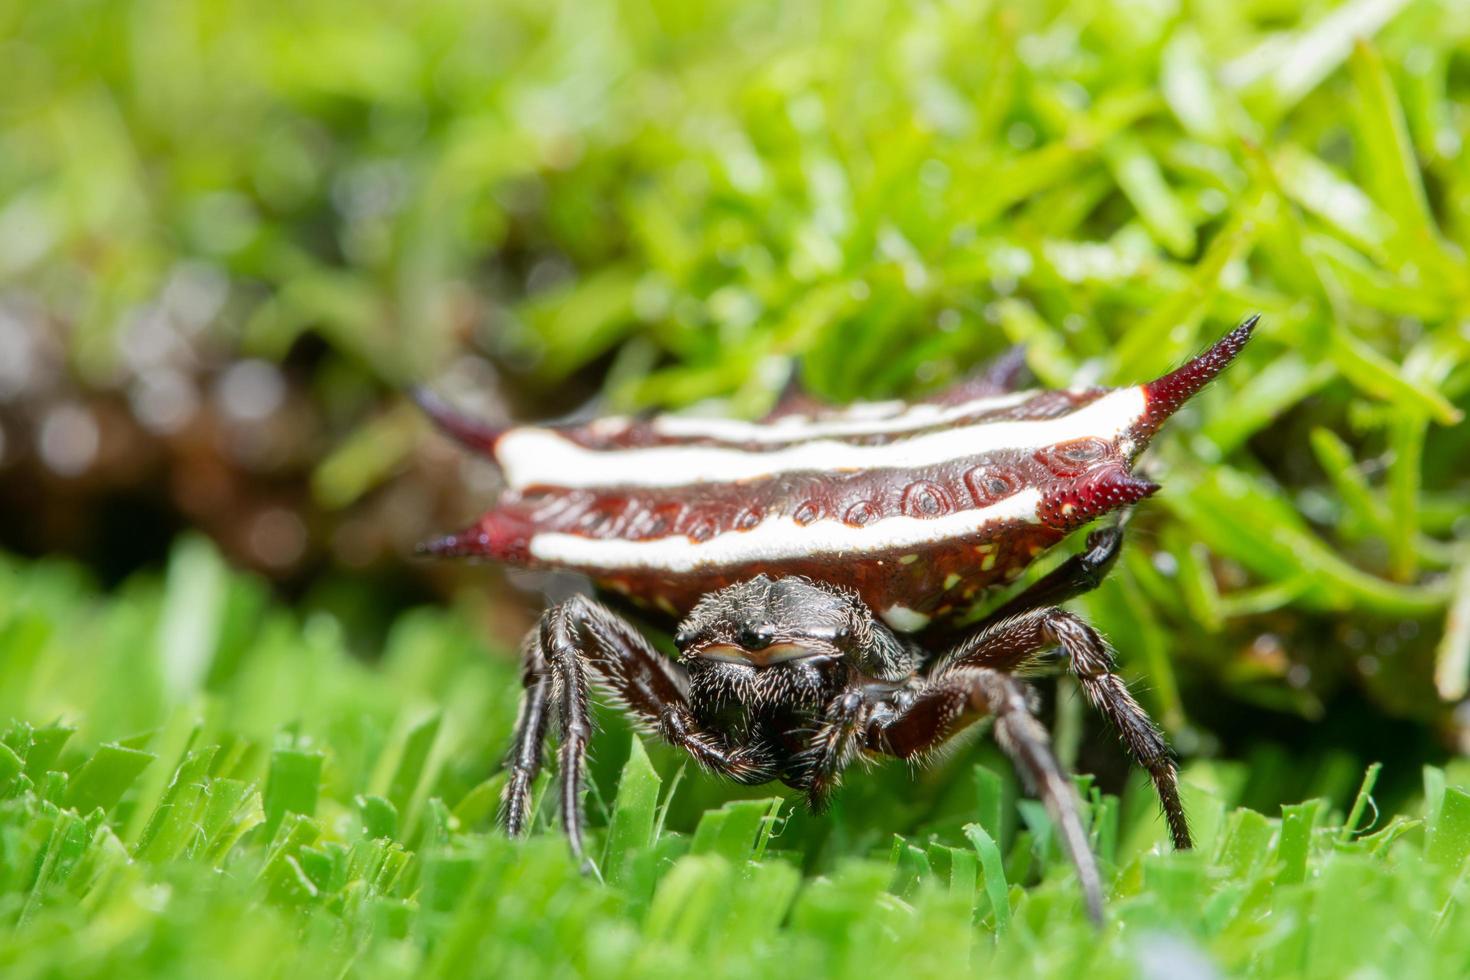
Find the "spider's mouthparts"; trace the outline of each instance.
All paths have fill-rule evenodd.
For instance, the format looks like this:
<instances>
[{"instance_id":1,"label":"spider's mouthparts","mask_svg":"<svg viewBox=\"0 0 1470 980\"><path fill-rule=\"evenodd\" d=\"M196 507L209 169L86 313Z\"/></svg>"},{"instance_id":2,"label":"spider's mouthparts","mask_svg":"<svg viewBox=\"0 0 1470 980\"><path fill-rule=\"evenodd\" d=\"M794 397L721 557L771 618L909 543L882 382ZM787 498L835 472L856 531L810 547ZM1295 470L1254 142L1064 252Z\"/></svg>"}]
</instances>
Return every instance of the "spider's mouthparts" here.
<instances>
[{"instance_id":1,"label":"spider's mouthparts","mask_svg":"<svg viewBox=\"0 0 1470 980\"><path fill-rule=\"evenodd\" d=\"M733 644L714 643L688 651L700 659L742 664L758 667L767 667L795 660L839 656L840 652L823 644L813 643L780 643L753 650Z\"/></svg>"},{"instance_id":2,"label":"spider's mouthparts","mask_svg":"<svg viewBox=\"0 0 1470 980\"><path fill-rule=\"evenodd\" d=\"M1133 429L1132 436L1141 442L1153 435L1163 423L1188 400L1222 372L1237 356L1249 340L1259 318L1258 313L1248 318L1206 351L1179 368L1142 386L1146 401L1145 413Z\"/></svg>"}]
</instances>

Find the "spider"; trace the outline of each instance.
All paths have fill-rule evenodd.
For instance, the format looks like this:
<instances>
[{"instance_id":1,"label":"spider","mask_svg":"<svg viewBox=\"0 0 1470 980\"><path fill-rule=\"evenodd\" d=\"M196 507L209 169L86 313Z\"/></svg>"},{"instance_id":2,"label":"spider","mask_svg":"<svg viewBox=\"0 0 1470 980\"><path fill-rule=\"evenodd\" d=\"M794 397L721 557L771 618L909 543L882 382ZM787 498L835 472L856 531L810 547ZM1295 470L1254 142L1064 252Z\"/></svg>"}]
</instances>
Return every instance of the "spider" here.
<instances>
[{"instance_id":1,"label":"spider","mask_svg":"<svg viewBox=\"0 0 1470 980\"><path fill-rule=\"evenodd\" d=\"M1015 391L1015 357L926 401L825 406L796 391L760 422L670 416L601 419L578 425L491 428L420 392L422 407L448 434L501 464L509 490L472 528L425 545L426 552L584 571L609 594L677 620L672 660L605 603L579 594L546 610L522 647L524 693L507 762L501 818L511 836L524 834L549 731L556 726L560 820L575 856L585 853L581 804L593 688L606 692L640 727L688 753L701 767L745 785L780 780L821 811L848 766L861 756L924 760L977 721L991 720L995 739L1043 803L1073 864L1090 917L1101 922L1103 889L1072 785L1033 710L1033 694L1016 673L1056 647L1090 703L1113 725L1130 756L1151 776L1175 848L1192 846L1171 750L1118 674L1109 642L1061 604L1097 586L1115 562L1123 540L1121 516L1159 487L1133 474L1132 464L1162 423L1236 357L1257 323L1253 316L1183 367L1148 384L1113 390ZM1084 548L962 633L953 625L983 593L1015 578L1038 554L1104 514L1115 519L1092 531Z\"/></svg>"}]
</instances>

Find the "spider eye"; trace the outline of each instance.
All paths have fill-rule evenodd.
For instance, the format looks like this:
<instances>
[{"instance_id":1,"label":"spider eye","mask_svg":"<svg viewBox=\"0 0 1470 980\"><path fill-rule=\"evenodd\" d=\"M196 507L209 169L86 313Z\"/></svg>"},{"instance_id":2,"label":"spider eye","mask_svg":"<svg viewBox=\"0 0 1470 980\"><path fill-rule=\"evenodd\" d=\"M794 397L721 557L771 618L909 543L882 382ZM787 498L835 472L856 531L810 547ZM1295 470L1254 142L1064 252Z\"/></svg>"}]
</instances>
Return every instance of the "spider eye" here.
<instances>
[{"instance_id":1,"label":"spider eye","mask_svg":"<svg viewBox=\"0 0 1470 980\"><path fill-rule=\"evenodd\" d=\"M768 625L751 626L747 625L740 628L736 641L747 650L761 650L770 646L774 640L774 630Z\"/></svg>"},{"instance_id":2,"label":"spider eye","mask_svg":"<svg viewBox=\"0 0 1470 980\"><path fill-rule=\"evenodd\" d=\"M678 650L682 651L690 645L695 638L694 632L687 628L681 628L676 633L673 638L674 645Z\"/></svg>"}]
</instances>

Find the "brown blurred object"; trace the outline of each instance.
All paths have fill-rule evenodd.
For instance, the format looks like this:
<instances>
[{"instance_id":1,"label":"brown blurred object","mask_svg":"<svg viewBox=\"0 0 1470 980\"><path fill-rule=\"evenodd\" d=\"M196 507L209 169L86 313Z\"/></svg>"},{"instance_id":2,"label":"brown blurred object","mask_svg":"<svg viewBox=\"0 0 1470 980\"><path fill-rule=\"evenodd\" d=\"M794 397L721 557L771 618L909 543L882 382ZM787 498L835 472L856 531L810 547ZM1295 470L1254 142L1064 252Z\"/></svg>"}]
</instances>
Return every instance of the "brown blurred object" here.
<instances>
[{"instance_id":1,"label":"brown blurred object","mask_svg":"<svg viewBox=\"0 0 1470 980\"><path fill-rule=\"evenodd\" d=\"M103 381L83 380L66 355L72 339L20 295L0 300L0 549L31 555L62 553L80 558L110 581L165 559L173 534L192 526L211 536L232 561L291 587L302 585L329 564L359 570L402 565L416 542L475 513L474 482L462 479L460 455L433 438L411 439L406 457L386 479L340 510L323 507L311 493L312 474L345 435L374 415L407 408L399 394L364 384L351 402L326 408L310 387L327 349L307 335L280 364L236 356L229 338L172 310L165 299L138 312L120 334L115 364ZM411 574L444 578L427 563L413 563ZM213 316L222 300L195 312Z\"/></svg>"}]
</instances>

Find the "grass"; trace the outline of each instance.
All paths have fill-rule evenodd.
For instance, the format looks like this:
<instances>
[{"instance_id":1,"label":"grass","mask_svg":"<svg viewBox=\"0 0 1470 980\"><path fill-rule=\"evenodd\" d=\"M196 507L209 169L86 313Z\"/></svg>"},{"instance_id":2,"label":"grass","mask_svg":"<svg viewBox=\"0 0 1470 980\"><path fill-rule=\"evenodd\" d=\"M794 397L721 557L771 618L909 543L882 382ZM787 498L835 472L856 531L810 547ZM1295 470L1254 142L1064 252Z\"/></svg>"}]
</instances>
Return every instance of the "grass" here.
<instances>
[{"instance_id":1,"label":"grass","mask_svg":"<svg viewBox=\"0 0 1470 980\"><path fill-rule=\"evenodd\" d=\"M1090 933L1045 821L984 742L917 777L893 766L853 777L827 818L718 786L603 715L589 802L606 884L579 877L554 834L511 845L489 829L517 686L503 604L472 595L393 619L379 578L332 570L293 607L186 535L160 578L140 573L107 592L61 559L5 560L0 576L0 873L0 971L7 975L369 975L952 974L960 963L1004 975L1463 975L1470 971L1465 853L1470 847L1470 522L1470 332L1470 15L1457 0L1133 0L780 3L589 0L241 3L56 0L0 5L0 353L0 468L30 451L52 406L96 398L114 413L161 385L210 404L214 372L240 356L281 362L309 453L251 475L268 498L311 497L301 525L324 540L425 496L437 443L400 396L405 383L434 378L451 394L467 353L494 363L487 412L570 408L593 390L614 411L668 404L749 416L763 410L798 363L808 385L831 400L911 394L939 386L1014 343L1041 384L1131 383L1161 372L1253 311L1264 319L1242 361L1169 426L1147 464L1166 489L1137 514L1120 567L1077 606L1115 640L1139 696L1183 751L1200 852L1168 854L1146 789L1134 778L1118 800L1088 789L1093 832L1114 886L1109 928ZM1107 775L1106 736L1062 685L1056 704L1059 749ZM231 456L230 429L174 439L211 466Z\"/></svg>"},{"instance_id":2,"label":"grass","mask_svg":"<svg viewBox=\"0 0 1470 980\"><path fill-rule=\"evenodd\" d=\"M1470 968L1470 767L1425 768L1422 795L1391 815L1374 803L1375 765L1356 796L1305 799L1268 814L1232 806L1248 773L1241 764L1197 762L1186 769L1187 798L1201 845L1195 854L1169 853L1147 789L1136 782L1122 800L1090 791L1092 834L1110 882L1109 925L1095 935L1039 805L1015 799L1014 779L992 750L965 753L917 781L900 766L855 776L828 818L809 818L784 799L741 798L610 725L596 739L598 788L589 797L604 884L581 875L555 832L512 843L489 827L500 777L490 774L514 712L514 666L476 641L475 608L411 611L396 621L377 665L349 653L341 623L324 611L300 618L267 599L258 581L228 571L206 543L188 539L177 548L165 581L144 578L101 600L80 572L62 563L6 564L0 574L0 712L17 718L0 736L0 972L7 976L674 976L679 975L950 976L963 967L1006 975L1172 976L1189 969L1255 976L1457 976Z\"/></svg>"}]
</instances>

